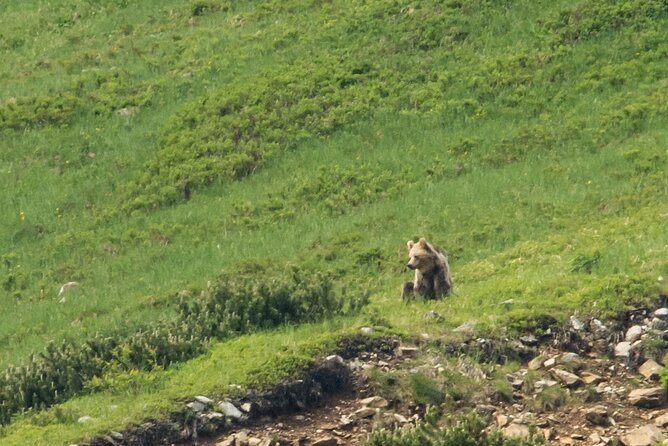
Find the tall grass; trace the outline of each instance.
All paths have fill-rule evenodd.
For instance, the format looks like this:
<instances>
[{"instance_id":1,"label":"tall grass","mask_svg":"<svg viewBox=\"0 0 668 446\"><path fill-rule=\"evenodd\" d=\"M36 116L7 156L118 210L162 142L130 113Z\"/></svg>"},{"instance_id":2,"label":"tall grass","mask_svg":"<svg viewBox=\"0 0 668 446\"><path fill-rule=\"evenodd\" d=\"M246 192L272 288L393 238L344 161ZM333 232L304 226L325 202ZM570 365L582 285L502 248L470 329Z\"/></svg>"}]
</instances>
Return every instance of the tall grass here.
<instances>
[{"instance_id":1,"label":"tall grass","mask_svg":"<svg viewBox=\"0 0 668 446\"><path fill-rule=\"evenodd\" d=\"M460 2L422 2L418 5L384 0L365 2L141 2L80 3L62 0L48 3L8 3L0 6L0 130L0 257L0 367L24 363L51 340L81 340L126 324L129 334L153 320L174 318L177 296L195 295L213 278L248 261L285 262L336 272L339 285L364 283L374 297L363 318L381 314L396 331L409 332L416 328L442 333L471 318L491 330L531 327L531 320L547 313L561 319L576 310L609 314L656 295L655 278L668 275L666 232L667 154L665 66L667 12L660 1ZM251 97L258 85L281 85L300 99L304 110L285 102L297 118L262 131L247 175L234 178L200 161L210 154L195 151L194 158L169 164L170 148L201 147L211 128L225 136L225 101ZM457 296L444 302L403 305L398 298L399 285L410 277L403 269L406 239L424 236L450 253ZM281 123L270 114L282 110L262 96L254 103L239 102L240 131L256 130L254 118ZM208 178L176 198L168 170L182 178ZM600 259L591 271L573 269L574 260L599 251ZM168 191L143 207L128 205L153 189ZM421 316L431 308L447 316L444 324L433 324ZM81 283L59 303L58 288L71 279ZM327 80L320 90L306 93L314 78ZM510 298L516 306L498 306Z\"/></svg>"}]
</instances>

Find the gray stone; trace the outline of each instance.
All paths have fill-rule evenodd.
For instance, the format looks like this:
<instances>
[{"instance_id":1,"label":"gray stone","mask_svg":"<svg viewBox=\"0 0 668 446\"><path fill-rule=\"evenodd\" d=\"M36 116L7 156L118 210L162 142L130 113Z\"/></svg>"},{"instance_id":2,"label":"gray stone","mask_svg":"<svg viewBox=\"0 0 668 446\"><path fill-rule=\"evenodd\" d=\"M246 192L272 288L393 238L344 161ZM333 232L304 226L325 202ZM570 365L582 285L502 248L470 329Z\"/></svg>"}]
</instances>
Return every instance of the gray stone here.
<instances>
[{"instance_id":1,"label":"gray stone","mask_svg":"<svg viewBox=\"0 0 668 446\"><path fill-rule=\"evenodd\" d=\"M656 426L650 425L645 425L632 430L621 436L620 439L625 446L650 446L653 444L663 441L665 437L661 431Z\"/></svg>"},{"instance_id":2,"label":"gray stone","mask_svg":"<svg viewBox=\"0 0 668 446\"><path fill-rule=\"evenodd\" d=\"M571 327L577 331L581 331L584 330L585 326L576 316L572 315L571 317L570 315L570 321Z\"/></svg>"},{"instance_id":3,"label":"gray stone","mask_svg":"<svg viewBox=\"0 0 668 446\"><path fill-rule=\"evenodd\" d=\"M122 433L115 431L111 431L110 434L111 438L117 441L123 441L124 439L124 437Z\"/></svg>"},{"instance_id":4,"label":"gray stone","mask_svg":"<svg viewBox=\"0 0 668 446\"><path fill-rule=\"evenodd\" d=\"M341 364L345 364L345 363L343 359L340 355L331 355L326 357L326 361L329 362L337 363Z\"/></svg>"},{"instance_id":5,"label":"gray stone","mask_svg":"<svg viewBox=\"0 0 668 446\"><path fill-rule=\"evenodd\" d=\"M639 325L634 325L629 328L626 332L625 337L625 341L632 343L640 339L641 336L643 332L643 328Z\"/></svg>"},{"instance_id":6,"label":"gray stone","mask_svg":"<svg viewBox=\"0 0 668 446\"><path fill-rule=\"evenodd\" d=\"M625 341L619 343L615 346L614 351L615 357L629 357L631 349L631 342Z\"/></svg>"},{"instance_id":7,"label":"gray stone","mask_svg":"<svg viewBox=\"0 0 668 446\"><path fill-rule=\"evenodd\" d=\"M650 323L650 328L654 330L657 330L662 331L667 329L668 327L668 321L665 321L667 320L656 317L654 317Z\"/></svg>"},{"instance_id":8,"label":"gray stone","mask_svg":"<svg viewBox=\"0 0 668 446\"><path fill-rule=\"evenodd\" d=\"M498 427L502 428L508 425L509 421L509 419L507 415L503 414L500 414L496 416L496 423Z\"/></svg>"},{"instance_id":9,"label":"gray stone","mask_svg":"<svg viewBox=\"0 0 668 446\"><path fill-rule=\"evenodd\" d=\"M360 330L361 334L368 335L370 335L374 333L374 329L371 327L361 327Z\"/></svg>"},{"instance_id":10,"label":"gray stone","mask_svg":"<svg viewBox=\"0 0 668 446\"><path fill-rule=\"evenodd\" d=\"M607 332L607 328L600 320L596 319L592 319L590 323L590 328L592 332L599 336L603 335Z\"/></svg>"},{"instance_id":11,"label":"gray stone","mask_svg":"<svg viewBox=\"0 0 668 446\"><path fill-rule=\"evenodd\" d=\"M651 388L636 389L631 391L628 396L629 403L637 407L650 408L658 407L665 403L666 397L666 390L662 387L655 387Z\"/></svg>"},{"instance_id":12,"label":"gray stone","mask_svg":"<svg viewBox=\"0 0 668 446\"><path fill-rule=\"evenodd\" d=\"M582 379L578 376L574 374L564 370L555 368L551 370L552 375L565 386L571 388L577 387L583 384Z\"/></svg>"},{"instance_id":13,"label":"gray stone","mask_svg":"<svg viewBox=\"0 0 668 446\"><path fill-rule=\"evenodd\" d=\"M220 411L227 417L239 420L243 418L243 413L230 402L228 401L223 401L219 403Z\"/></svg>"},{"instance_id":14,"label":"gray stone","mask_svg":"<svg viewBox=\"0 0 668 446\"><path fill-rule=\"evenodd\" d=\"M659 379L661 370L662 370L662 366L652 359L649 359L639 367L638 372L646 378L646 379L657 380Z\"/></svg>"},{"instance_id":15,"label":"gray stone","mask_svg":"<svg viewBox=\"0 0 668 446\"><path fill-rule=\"evenodd\" d=\"M568 353L564 353L558 357L558 363L561 364L566 365L570 368L575 370L579 370L584 366L584 362L580 356L580 355L570 352L566 352Z\"/></svg>"},{"instance_id":16,"label":"gray stone","mask_svg":"<svg viewBox=\"0 0 668 446\"><path fill-rule=\"evenodd\" d=\"M201 395L195 397L195 400L201 402L202 404L209 405L213 404L213 400L205 396L201 396Z\"/></svg>"},{"instance_id":17,"label":"gray stone","mask_svg":"<svg viewBox=\"0 0 668 446\"><path fill-rule=\"evenodd\" d=\"M547 388L552 387L558 384L558 382L556 381L551 380L547 379L541 379L534 382L534 388L537 390L542 390L543 388Z\"/></svg>"},{"instance_id":18,"label":"gray stone","mask_svg":"<svg viewBox=\"0 0 668 446\"><path fill-rule=\"evenodd\" d=\"M655 311L654 314L655 317L664 319L668 318L668 308L664 307L662 308L660 308Z\"/></svg>"},{"instance_id":19,"label":"gray stone","mask_svg":"<svg viewBox=\"0 0 668 446\"><path fill-rule=\"evenodd\" d=\"M538 340L535 336L530 334L531 335L525 335L520 337L520 341L524 344L528 346L534 346L538 344Z\"/></svg>"},{"instance_id":20,"label":"gray stone","mask_svg":"<svg viewBox=\"0 0 668 446\"><path fill-rule=\"evenodd\" d=\"M90 416L80 416L82 417L78 418L77 422L83 424L88 423L93 421L93 418Z\"/></svg>"},{"instance_id":21,"label":"gray stone","mask_svg":"<svg viewBox=\"0 0 668 446\"><path fill-rule=\"evenodd\" d=\"M197 413L202 412L206 409L206 405L198 401L194 401L192 402L187 404L186 407L190 408L192 411Z\"/></svg>"}]
</instances>

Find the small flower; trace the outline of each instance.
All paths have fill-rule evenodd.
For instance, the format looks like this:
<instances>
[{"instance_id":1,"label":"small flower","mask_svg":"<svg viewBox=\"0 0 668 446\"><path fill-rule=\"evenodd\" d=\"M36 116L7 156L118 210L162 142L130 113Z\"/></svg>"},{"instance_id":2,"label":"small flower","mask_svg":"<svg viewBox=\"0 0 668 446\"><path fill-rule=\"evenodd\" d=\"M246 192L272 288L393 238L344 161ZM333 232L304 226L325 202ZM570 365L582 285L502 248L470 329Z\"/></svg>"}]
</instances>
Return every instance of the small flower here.
<instances>
[{"instance_id":1,"label":"small flower","mask_svg":"<svg viewBox=\"0 0 668 446\"><path fill-rule=\"evenodd\" d=\"M587 185L591 185L592 184L592 180L587 180L586 183Z\"/></svg>"},{"instance_id":2,"label":"small flower","mask_svg":"<svg viewBox=\"0 0 668 446\"><path fill-rule=\"evenodd\" d=\"M25 213L26 212L21 211L19 214L19 217L21 221L25 221L27 217Z\"/></svg>"}]
</instances>

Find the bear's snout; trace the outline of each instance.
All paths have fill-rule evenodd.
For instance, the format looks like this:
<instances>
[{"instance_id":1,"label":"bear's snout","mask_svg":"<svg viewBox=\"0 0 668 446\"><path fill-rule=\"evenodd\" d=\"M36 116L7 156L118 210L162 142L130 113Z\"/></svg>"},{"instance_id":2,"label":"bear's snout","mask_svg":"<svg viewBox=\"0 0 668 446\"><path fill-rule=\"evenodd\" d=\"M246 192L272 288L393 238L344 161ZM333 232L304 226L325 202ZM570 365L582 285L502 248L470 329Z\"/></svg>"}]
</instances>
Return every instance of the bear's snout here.
<instances>
[{"instance_id":1,"label":"bear's snout","mask_svg":"<svg viewBox=\"0 0 668 446\"><path fill-rule=\"evenodd\" d=\"M410 262L406 265L409 269L413 270L416 269L416 266L412 264Z\"/></svg>"}]
</instances>

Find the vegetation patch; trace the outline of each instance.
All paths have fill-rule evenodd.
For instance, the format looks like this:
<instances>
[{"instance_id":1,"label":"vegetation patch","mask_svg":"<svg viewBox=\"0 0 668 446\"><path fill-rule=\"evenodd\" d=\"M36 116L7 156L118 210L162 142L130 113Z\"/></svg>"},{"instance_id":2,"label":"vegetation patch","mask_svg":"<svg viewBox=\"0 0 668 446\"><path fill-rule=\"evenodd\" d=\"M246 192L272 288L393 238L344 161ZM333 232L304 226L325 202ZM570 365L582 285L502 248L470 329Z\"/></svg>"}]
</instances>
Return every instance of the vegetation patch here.
<instances>
[{"instance_id":1,"label":"vegetation patch","mask_svg":"<svg viewBox=\"0 0 668 446\"><path fill-rule=\"evenodd\" d=\"M332 278L322 273L307 272L294 266L270 269L259 265L246 265L245 269L232 274L224 274L197 299L181 302L177 319L169 322L162 321L131 335L96 336L80 345L74 342L64 341L60 344L50 344L42 354L31 356L30 362L25 366L8 368L0 379L0 420L4 425L10 421L13 414L28 409L41 409L66 400L84 390L100 390L109 386L120 389L139 384L139 377L151 377L138 372L163 368L192 358L204 352L211 340L228 338L260 329L267 329L283 325L318 321L336 315L352 314L367 302L364 296L352 298L343 295L335 289ZM126 373L104 377L113 371Z\"/></svg>"}]
</instances>

